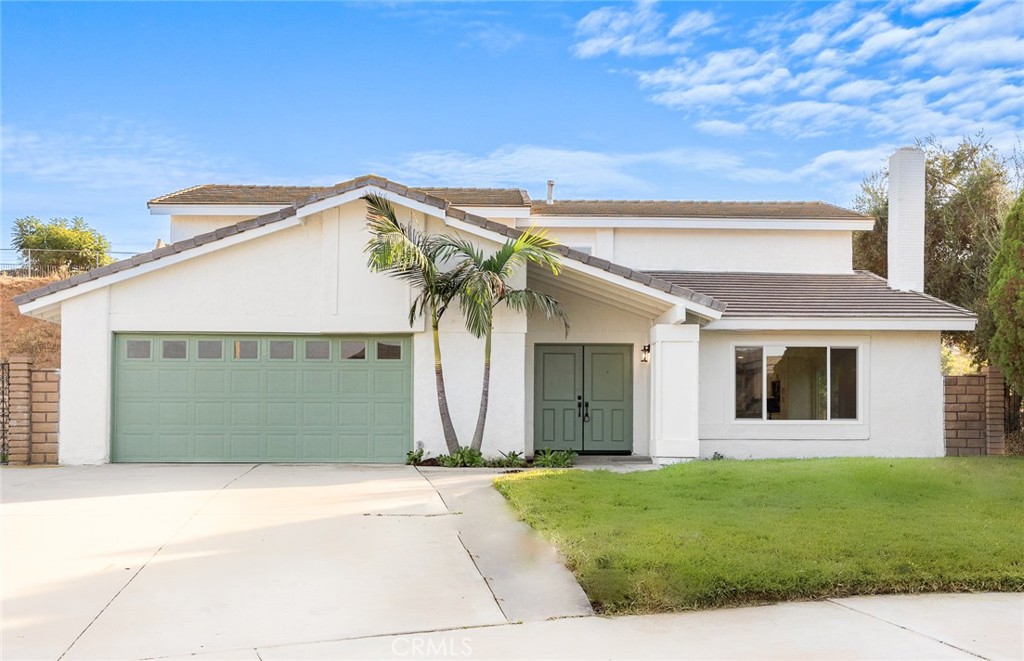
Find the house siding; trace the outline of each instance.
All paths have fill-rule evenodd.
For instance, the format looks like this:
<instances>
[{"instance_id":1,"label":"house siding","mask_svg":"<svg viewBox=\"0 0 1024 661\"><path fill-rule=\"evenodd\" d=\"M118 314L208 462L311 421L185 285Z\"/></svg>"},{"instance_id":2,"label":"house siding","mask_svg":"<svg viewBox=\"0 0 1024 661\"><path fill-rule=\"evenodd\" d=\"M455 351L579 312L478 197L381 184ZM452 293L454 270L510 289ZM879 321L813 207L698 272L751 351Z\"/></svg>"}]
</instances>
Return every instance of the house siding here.
<instances>
[{"instance_id":1,"label":"house siding","mask_svg":"<svg viewBox=\"0 0 1024 661\"><path fill-rule=\"evenodd\" d=\"M837 332L740 333L704 331L701 338L700 395L700 420L701 456L710 456L716 452L738 458L832 456L943 456L943 379L941 373L939 332L875 331L856 334ZM860 353L859 420L818 422L738 421L734 420L733 347L739 345L777 344L858 346Z\"/></svg>"}]
</instances>

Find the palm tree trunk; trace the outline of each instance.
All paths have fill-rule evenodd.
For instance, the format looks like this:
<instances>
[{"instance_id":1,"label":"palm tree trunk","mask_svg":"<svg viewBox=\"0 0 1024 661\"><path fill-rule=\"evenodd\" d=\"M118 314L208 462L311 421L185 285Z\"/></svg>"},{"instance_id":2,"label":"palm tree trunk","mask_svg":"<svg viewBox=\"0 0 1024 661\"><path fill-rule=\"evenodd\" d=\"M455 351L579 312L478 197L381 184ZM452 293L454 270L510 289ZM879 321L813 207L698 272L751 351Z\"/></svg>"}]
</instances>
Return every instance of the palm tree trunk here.
<instances>
[{"instance_id":1,"label":"palm tree trunk","mask_svg":"<svg viewBox=\"0 0 1024 661\"><path fill-rule=\"evenodd\" d=\"M461 448L452 421L447 400L442 365L439 335L439 318L435 310L432 315L432 331L434 354L434 368L438 403L444 436L449 455L453 454Z\"/></svg>"},{"instance_id":2,"label":"palm tree trunk","mask_svg":"<svg viewBox=\"0 0 1024 661\"><path fill-rule=\"evenodd\" d=\"M491 363L491 352L492 328L489 326L486 331L485 337L484 360L483 380L481 397L477 423L471 445L474 450L481 450L489 400L489 386Z\"/></svg>"}]
</instances>

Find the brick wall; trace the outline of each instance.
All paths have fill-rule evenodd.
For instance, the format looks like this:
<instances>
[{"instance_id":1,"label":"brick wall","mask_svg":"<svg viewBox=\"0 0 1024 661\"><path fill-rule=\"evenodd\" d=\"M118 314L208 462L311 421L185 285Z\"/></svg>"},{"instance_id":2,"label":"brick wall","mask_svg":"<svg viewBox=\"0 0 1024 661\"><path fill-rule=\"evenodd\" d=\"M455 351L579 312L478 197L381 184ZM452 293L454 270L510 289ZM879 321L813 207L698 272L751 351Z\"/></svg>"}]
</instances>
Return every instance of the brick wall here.
<instances>
[{"instance_id":1,"label":"brick wall","mask_svg":"<svg viewBox=\"0 0 1024 661\"><path fill-rule=\"evenodd\" d=\"M59 369L34 369L32 359L25 357L10 357L10 411L8 441L8 460L11 465L54 464L58 462L59 390Z\"/></svg>"},{"instance_id":2,"label":"brick wall","mask_svg":"<svg viewBox=\"0 0 1024 661\"><path fill-rule=\"evenodd\" d=\"M1004 454L1004 416L1005 412L1004 391L1004 377L997 368L985 367L980 374L945 377L945 447L947 456L991 455Z\"/></svg>"}]
</instances>

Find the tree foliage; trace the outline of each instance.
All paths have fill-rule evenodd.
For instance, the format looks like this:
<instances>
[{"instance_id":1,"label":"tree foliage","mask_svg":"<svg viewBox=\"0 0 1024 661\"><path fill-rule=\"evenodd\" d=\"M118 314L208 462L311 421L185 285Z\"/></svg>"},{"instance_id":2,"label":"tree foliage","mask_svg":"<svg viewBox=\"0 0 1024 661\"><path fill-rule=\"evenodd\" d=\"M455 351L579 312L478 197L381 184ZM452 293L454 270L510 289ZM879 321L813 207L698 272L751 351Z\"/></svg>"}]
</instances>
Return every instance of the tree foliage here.
<instances>
[{"instance_id":1,"label":"tree foliage","mask_svg":"<svg viewBox=\"0 0 1024 661\"><path fill-rule=\"evenodd\" d=\"M69 270L85 270L110 263L113 259L109 255L110 245L107 239L96 230L90 227L83 218L52 218L46 223L33 215L15 219L12 240L13 247L19 251L24 260L29 261L30 254L33 266L44 267L54 267Z\"/></svg>"},{"instance_id":2,"label":"tree foliage","mask_svg":"<svg viewBox=\"0 0 1024 661\"><path fill-rule=\"evenodd\" d=\"M515 312L526 313L542 312L547 318L561 320L567 335L569 327L568 315L557 299L546 293L526 288L516 289L511 284L512 277L530 262L556 275L562 270L559 258L551 249L555 244L543 232L531 227L514 239L507 239L499 249L488 256L472 242L461 238L442 235L439 239L454 249L451 259L460 281L459 298L467 329L473 336L485 339L483 379L478 417L470 448L479 452L482 446L489 401L493 322L495 311L502 304Z\"/></svg>"},{"instance_id":3,"label":"tree foliage","mask_svg":"<svg viewBox=\"0 0 1024 661\"><path fill-rule=\"evenodd\" d=\"M965 137L954 149L944 146L932 138L917 142L926 153L925 184L925 288L927 293L973 311L980 317L974 333L950 333L946 339L970 352L976 362L987 361L993 325L988 299L990 265L999 245L1002 221L1015 195L1007 162L983 136ZM887 276L888 173L884 169L866 177L853 204L857 209L876 218L874 231L858 233L854 240L854 267Z\"/></svg>"},{"instance_id":4,"label":"tree foliage","mask_svg":"<svg viewBox=\"0 0 1024 661\"><path fill-rule=\"evenodd\" d=\"M367 205L367 222L370 238L364 248L370 271L386 274L410 285L416 293L409 311L410 326L421 315L430 321L433 341L436 393L444 437L450 455L458 451L460 446L450 413L444 379L439 330L440 320L459 293L460 280L458 271L442 271L439 267L454 250L451 246L442 242L435 236L420 231L410 223L403 223L398 220L397 213L389 199L380 195L371 194L363 197Z\"/></svg>"},{"instance_id":5,"label":"tree foliage","mask_svg":"<svg viewBox=\"0 0 1024 661\"><path fill-rule=\"evenodd\" d=\"M367 227L371 236L364 249L371 271L384 273L409 284L416 291L409 313L410 324L421 315L430 320L433 339L435 379L440 417L450 458L466 452L480 453L488 408L493 320L495 309L502 304L516 312L543 312L547 317L562 321L568 334L568 317L558 301L548 294L524 288L516 289L511 284L512 277L529 263L536 264L556 274L561 270L558 256L550 250L554 244L542 233L531 229L506 242L489 256L473 243L458 236L421 231L409 223L400 223L394 207L386 197L370 194L363 197L367 205ZM483 377L478 418L471 446L461 449L452 421L446 393L439 329L440 319L456 299L460 304L467 330L476 337L485 339Z\"/></svg>"},{"instance_id":6,"label":"tree foliage","mask_svg":"<svg viewBox=\"0 0 1024 661\"><path fill-rule=\"evenodd\" d=\"M990 351L993 362L1002 369L1011 388L1018 393L1024 392L1024 193L1022 193L1004 220L1001 245L992 262L990 273L989 302L992 308L993 332L990 343Z\"/></svg>"}]
</instances>

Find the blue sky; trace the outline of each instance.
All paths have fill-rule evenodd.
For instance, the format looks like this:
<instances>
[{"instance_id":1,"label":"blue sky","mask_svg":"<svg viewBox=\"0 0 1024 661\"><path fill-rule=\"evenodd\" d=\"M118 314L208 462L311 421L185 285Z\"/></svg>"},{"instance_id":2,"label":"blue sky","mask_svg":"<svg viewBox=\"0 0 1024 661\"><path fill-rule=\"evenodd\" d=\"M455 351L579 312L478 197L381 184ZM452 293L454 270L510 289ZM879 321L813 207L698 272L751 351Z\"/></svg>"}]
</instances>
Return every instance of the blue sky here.
<instances>
[{"instance_id":1,"label":"blue sky","mask_svg":"<svg viewBox=\"0 0 1024 661\"><path fill-rule=\"evenodd\" d=\"M141 251L167 235L167 217L149 215L144 202L151 197L200 183L329 184L372 171L410 185L510 186L542 197L546 178L557 179L556 195L563 198L820 199L848 206L863 176L880 167L891 149L929 135L950 143L981 130L1007 155L1024 134L1024 2L1006 1L908 0L904 2L528 3L0 3L2 39L3 223L0 245L7 247L10 222L19 216L82 216L110 238L116 250Z\"/></svg>"}]
</instances>

